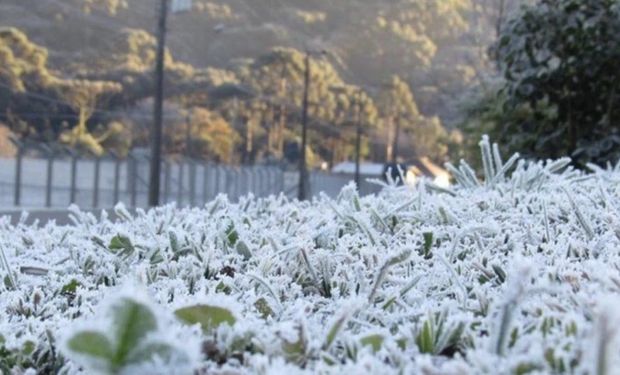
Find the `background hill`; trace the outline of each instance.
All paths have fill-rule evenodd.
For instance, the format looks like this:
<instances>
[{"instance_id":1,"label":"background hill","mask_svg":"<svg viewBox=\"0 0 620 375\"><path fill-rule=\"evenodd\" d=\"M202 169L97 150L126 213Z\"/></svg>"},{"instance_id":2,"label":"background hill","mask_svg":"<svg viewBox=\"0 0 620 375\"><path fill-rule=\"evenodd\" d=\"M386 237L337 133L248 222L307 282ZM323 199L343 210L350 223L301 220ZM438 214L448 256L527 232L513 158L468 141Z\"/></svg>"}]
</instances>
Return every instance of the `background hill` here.
<instances>
[{"instance_id":1,"label":"background hill","mask_svg":"<svg viewBox=\"0 0 620 375\"><path fill-rule=\"evenodd\" d=\"M494 74L494 67L489 62L487 48L496 38L499 24L523 1L469 0L337 0L234 0L218 1L194 0L193 11L171 15L169 22L169 61L176 72L172 84L204 82L206 86L252 81L248 66L258 68L256 62L278 49L300 52L307 48L320 48L328 51L325 61L338 75L337 82L324 84L352 85L362 88L376 102L377 124L373 128L380 133L388 133L398 117L409 117L403 127L408 127L422 139L432 142L434 137L424 137L424 132L433 132L444 138L442 150L419 150L437 157L446 157L449 132L459 120L460 106L469 91ZM60 79L94 79L121 83L123 95L113 94L103 105L116 112L119 107L138 109L137 104L148 97L148 78L144 75L152 69L154 56L153 32L156 22L156 2L152 0L3 0L0 4L0 26L14 28L24 34L30 43L47 50L46 68ZM379 108L379 93L395 79L403 82L410 93L409 114L396 113L394 102L387 102L388 108ZM128 82L144 81L143 93L135 96ZM185 98L180 107L197 106L196 98ZM269 84L273 93L280 82L277 76ZM372 144L366 154L378 158L382 152L372 152ZM239 131L244 132L242 124L231 124ZM415 130L415 122L427 124ZM334 123L332 116L319 117ZM255 130L260 134L262 119ZM394 143L388 138L382 144ZM339 158L347 157L346 150ZM179 103L178 97L169 99ZM289 88L297 83L289 82Z\"/></svg>"}]
</instances>

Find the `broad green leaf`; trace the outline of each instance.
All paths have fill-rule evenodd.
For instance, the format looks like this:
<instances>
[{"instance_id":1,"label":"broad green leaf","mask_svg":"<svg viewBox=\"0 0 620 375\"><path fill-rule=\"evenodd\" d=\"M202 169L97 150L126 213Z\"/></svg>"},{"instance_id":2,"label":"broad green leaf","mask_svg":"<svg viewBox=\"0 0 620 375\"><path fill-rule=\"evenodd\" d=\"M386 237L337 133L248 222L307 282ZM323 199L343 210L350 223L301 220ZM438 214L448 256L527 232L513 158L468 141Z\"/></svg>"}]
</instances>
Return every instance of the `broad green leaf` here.
<instances>
[{"instance_id":1,"label":"broad green leaf","mask_svg":"<svg viewBox=\"0 0 620 375\"><path fill-rule=\"evenodd\" d=\"M115 364L122 364L128 356L132 350L138 346L141 340L145 338L149 333L157 329L157 323L154 315L150 308L129 298L123 298L114 304L112 309L113 319L113 328L116 340L116 352L114 358Z\"/></svg>"},{"instance_id":2,"label":"broad green leaf","mask_svg":"<svg viewBox=\"0 0 620 375\"><path fill-rule=\"evenodd\" d=\"M378 334L374 334L362 338L360 342L364 346L371 346L374 352L377 352L381 347L385 338L382 335Z\"/></svg>"},{"instance_id":3,"label":"broad green leaf","mask_svg":"<svg viewBox=\"0 0 620 375\"><path fill-rule=\"evenodd\" d=\"M35 350L36 348L36 344L32 341L29 340L25 342L24 343L22 347L22 353L28 356L32 354Z\"/></svg>"},{"instance_id":4,"label":"broad green leaf","mask_svg":"<svg viewBox=\"0 0 620 375\"><path fill-rule=\"evenodd\" d=\"M81 331L74 335L68 342L69 349L77 353L100 359L109 360L113 357L113 350L112 345L108 338L101 333L94 331Z\"/></svg>"},{"instance_id":5,"label":"broad green leaf","mask_svg":"<svg viewBox=\"0 0 620 375\"><path fill-rule=\"evenodd\" d=\"M236 247L236 249L239 254L243 256L244 260L247 260L251 258L252 254L249 248L246 244L246 243L242 241L238 241Z\"/></svg>"},{"instance_id":6,"label":"broad green leaf","mask_svg":"<svg viewBox=\"0 0 620 375\"><path fill-rule=\"evenodd\" d=\"M165 361L169 361L175 353L175 351L173 347L165 343L158 342L154 342L139 347L131 351L131 352L125 361L125 365L134 364L150 361L157 357Z\"/></svg>"},{"instance_id":7,"label":"broad green leaf","mask_svg":"<svg viewBox=\"0 0 620 375\"><path fill-rule=\"evenodd\" d=\"M175 315L182 321L191 325L199 323L204 331L208 332L222 324L225 323L232 325L236 322L236 320L232 313L227 309L221 307L201 304L199 305L195 305L182 308L175 311Z\"/></svg>"},{"instance_id":8,"label":"broad green leaf","mask_svg":"<svg viewBox=\"0 0 620 375\"><path fill-rule=\"evenodd\" d=\"M123 236L119 234L112 238L109 246L107 247L113 252L119 252L127 254L133 253L134 247L128 237Z\"/></svg>"}]
</instances>

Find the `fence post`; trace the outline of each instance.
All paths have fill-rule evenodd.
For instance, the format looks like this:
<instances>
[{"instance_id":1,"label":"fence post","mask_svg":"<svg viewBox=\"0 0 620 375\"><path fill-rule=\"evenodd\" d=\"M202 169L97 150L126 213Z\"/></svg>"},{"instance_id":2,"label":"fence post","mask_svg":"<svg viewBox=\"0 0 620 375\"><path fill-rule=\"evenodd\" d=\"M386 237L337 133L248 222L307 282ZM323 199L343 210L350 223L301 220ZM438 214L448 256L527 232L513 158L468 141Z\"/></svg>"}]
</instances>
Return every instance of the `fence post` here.
<instances>
[{"instance_id":1,"label":"fence post","mask_svg":"<svg viewBox=\"0 0 620 375\"><path fill-rule=\"evenodd\" d=\"M136 157L130 153L127 159L127 171L128 171L130 195L131 206L135 208L137 200L137 177L138 171Z\"/></svg>"},{"instance_id":2,"label":"fence post","mask_svg":"<svg viewBox=\"0 0 620 375\"><path fill-rule=\"evenodd\" d=\"M70 203L73 203L72 204L76 202L76 192L77 170L77 157L76 153L72 150L67 148L67 152L70 154L71 160L70 194Z\"/></svg>"},{"instance_id":3,"label":"fence post","mask_svg":"<svg viewBox=\"0 0 620 375\"><path fill-rule=\"evenodd\" d=\"M233 181L232 172L233 174L232 169L231 167L224 167L225 169L225 174L224 187L224 191L229 197L232 201L232 195L233 197L232 190Z\"/></svg>"},{"instance_id":4,"label":"fence post","mask_svg":"<svg viewBox=\"0 0 620 375\"><path fill-rule=\"evenodd\" d=\"M181 207L183 199L184 168L184 162L182 158L179 163L178 181L177 200L177 207Z\"/></svg>"},{"instance_id":5,"label":"fence post","mask_svg":"<svg viewBox=\"0 0 620 375\"><path fill-rule=\"evenodd\" d=\"M42 145L43 149L46 151L48 159L47 162L46 190L45 199L45 207L51 207L52 201L52 193L53 173L53 169L54 153L53 149L46 145Z\"/></svg>"},{"instance_id":6,"label":"fence post","mask_svg":"<svg viewBox=\"0 0 620 375\"><path fill-rule=\"evenodd\" d=\"M101 158L97 156L95 156L94 165L94 171L93 194L92 208L96 208L98 207L99 199L99 188L100 172Z\"/></svg>"},{"instance_id":7,"label":"fence post","mask_svg":"<svg viewBox=\"0 0 620 375\"><path fill-rule=\"evenodd\" d=\"M222 166L221 165L217 165L216 170L215 183L214 187L215 186L213 194L213 197L217 196L221 191L221 185L222 185L221 181L224 177L225 180L225 171L222 170Z\"/></svg>"},{"instance_id":8,"label":"fence post","mask_svg":"<svg viewBox=\"0 0 620 375\"><path fill-rule=\"evenodd\" d=\"M195 204L196 186L196 165L194 160L192 159L188 159L188 169L189 177L188 175L189 189L189 205L193 207Z\"/></svg>"},{"instance_id":9,"label":"fence post","mask_svg":"<svg viewBox=\"0 0 620 375\"><path fill-rule=\"evenodd\" d=\"M241 171L239 168L235 168L234 170L233 168L234 178L234 188L235 196L237 200L238 201L241 195Z\"/></svg>"},{"instance_id":10,"label":"fence post","mask_svg":"<svg viewBox=\"0 0 620 375\"><path fill-rule=\"evenodd\" d=\"M268 195L266 193L265 183L266 181L265 177L265 173L266 171L264 167L259 167L258 171L259 179L259 188L260 196L264 196Z\"/></svg>"},{"instance_id":11,"label":"fence post","mask_svg":"<svg viewBox=\"0 0 620 375\"><path fill-rule=\"evenodd\" d=\"M15 171L14 199L15 206L19 206L21 202L21 194L22 164L24 144L13 137L11 137L10 140L15 145L17 149Z\"/></svg>"},{"instance_id":12,"label":"fence post","mask_svg":"<svg viewBox=\"0 0 620 375\"><path fill-rule=\"evenodd\" d=\"M113 201L114 199L113 205L115 205L120 202L119 201L120 185L120 169L121 163L120 159L118 155L114 155L114 160L115 164L114 169L114 190L113 194L114 196Z\"/></svg>"},{"instance_id":13,"label":"fence post","mask_svg":"<svg viewBox=\"0 0 620 375\"><path fill-rule=\"evenodd\" d=\"M164 203L167 203L169 199L170 189L171 172L171 168L169 160L166 158L164 161Z\"/></svg>"},{"instance_id":14,"label":"fence post","mask_svg":"<svg viewBox=\"0 0 620 375\"><path fill-rule=\"evenodd\" d=\"M202 164L203 170L203 193L202 191L203 199L203 204L208 202L208 197L208 165L210 165L206 162Z\"/></svg>"},{"instance_id":15,"label":"fence post","mask_svg":"<svg viewBox=\"0 0 620 375\"><path fill-rule=\"evenodd\" d=\"M276 178L277 176L275 168L271 167L270 166L268 170L269 174L269 181L268 192L266 193L276 195L279 193L276 190Z\"/></svg>"},{"instance_id":16,"label":"fence post","mask_svg":"<svg viewBox=\"0 0 620 375\"><path fill-rule=\"evenodd\" d=\"M243 194L247 194L253 190L252 173L252 167L244 166L242 166L240 170L240 174L239 179L240 180L239 187L240 187L239 192L239 196ZM243 191L241 191L241 187L243 187L246 189Z\"/></svg>"}]
</instances>

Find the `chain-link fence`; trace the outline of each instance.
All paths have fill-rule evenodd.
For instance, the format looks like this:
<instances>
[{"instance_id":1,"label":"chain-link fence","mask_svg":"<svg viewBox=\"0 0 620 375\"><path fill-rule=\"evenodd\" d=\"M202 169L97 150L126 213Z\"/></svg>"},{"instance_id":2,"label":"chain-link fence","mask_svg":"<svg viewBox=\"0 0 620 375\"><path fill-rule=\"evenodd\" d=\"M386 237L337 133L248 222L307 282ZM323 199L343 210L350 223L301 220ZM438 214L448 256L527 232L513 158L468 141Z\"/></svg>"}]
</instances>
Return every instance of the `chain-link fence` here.
<instances>
[{"instance_id":1,"label":"chain-link fence","mask_svg":"<svg viewBox=\"0 0 620 375\"><path fill-rule=\"evenodd\" d=\"M147 207L149 159L145 153L133 152L123 159L110 155L102 157L85 157L64 149L38 145L34 146L19 145L16 157L0 159L0 207L65 207L73 202L84 208L112 207L116 202L122 202L131 207ZM219 193L225 193L233 200L251 192L256 196L265 196L286 191L284 170L277 166L228 166L185 158L167 158L162 162L161 189L161 203L176 202L180 205L200 205L212 199Z\"/></svg>"}]
</instances>

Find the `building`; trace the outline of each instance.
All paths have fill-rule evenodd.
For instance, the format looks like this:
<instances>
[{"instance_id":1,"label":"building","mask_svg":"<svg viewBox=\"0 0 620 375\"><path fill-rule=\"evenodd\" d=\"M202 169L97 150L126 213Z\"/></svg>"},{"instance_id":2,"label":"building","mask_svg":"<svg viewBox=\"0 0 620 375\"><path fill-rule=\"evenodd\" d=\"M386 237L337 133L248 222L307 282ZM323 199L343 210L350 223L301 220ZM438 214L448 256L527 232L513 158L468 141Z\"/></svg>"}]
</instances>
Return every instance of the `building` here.
<instances>
[{"instance_id":1,"label":"building","mask_svg":"<svg viewBox=\"0 0 620 375\"><path fill-rule=\"evenodd\" d=\"M405 163L408 166L406 178L407 184L411 185L415 184L417 178L424 176L430 179L439 186L447 188L450 184L450 174L446 170L434 163L427 157L420 157ZM360 175L366 178L383 178L382 174L385 165L381 163L364 162L360 164ZM346 161L335 165L331 170L332 174L350 175L352 180L355 173L355 163L350 161Z\"/></svg>"}]
</instances>

